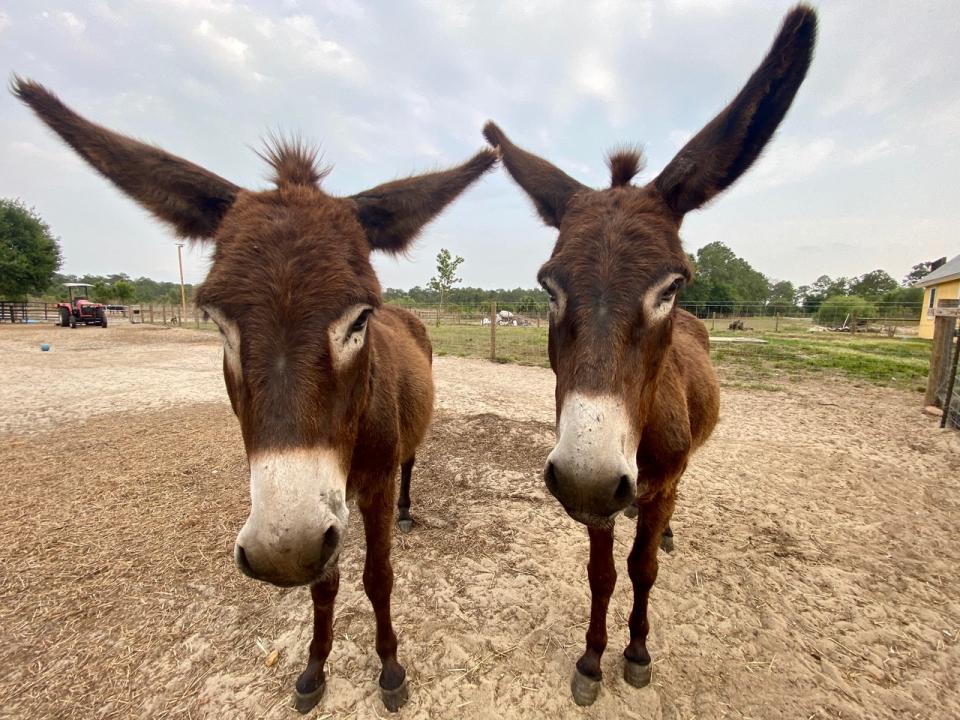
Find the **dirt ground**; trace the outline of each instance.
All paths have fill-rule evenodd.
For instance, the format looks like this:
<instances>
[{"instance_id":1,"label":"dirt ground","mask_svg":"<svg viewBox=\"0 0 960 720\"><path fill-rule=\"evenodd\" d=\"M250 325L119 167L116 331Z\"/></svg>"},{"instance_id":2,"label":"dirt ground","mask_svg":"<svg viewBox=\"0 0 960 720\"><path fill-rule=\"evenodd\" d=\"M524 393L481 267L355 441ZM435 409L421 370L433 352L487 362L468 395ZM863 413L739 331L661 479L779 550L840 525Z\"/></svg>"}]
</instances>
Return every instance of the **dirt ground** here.
<instances>
[{"instance_id":1,"label":"dirt ground","mask_svg":"<svg viewBox=\"0 0 960 720\"><path fill-rule=\"evenodd\" d=\"M621 518L616 529L620 579L611 606L603 692L587 710L574 706L567 687L588 617L585 533L544 493L539 470L553 439L553 380L550 370L440 357L435 364L439 409L413 477L415 532L395 538L395 616L412 696L397 718L960 718L960 578L960 440L920 413L918 394L821 380L786 385L778 392L724 388L721 424L687 471L674 523L677 550L661 557L660 577L651 597L653 684L640 692L623 683L620 672L631 595L625 565L632 523ZM289 692L306 659L311 614L308 591L267 587L242 577L231 562L234 538L246 515L248 490L240 434L223 391L219 342L213 334L114 323L109 329L0 326L0 493L0 716L23 718L294 718ZM373 616L361 587L362 536L353 528L347 541L326 695L313 718L385 717L377 691ZM268 668L264 659L275 649L280 661Z\"/></svg>"}]
</instances>

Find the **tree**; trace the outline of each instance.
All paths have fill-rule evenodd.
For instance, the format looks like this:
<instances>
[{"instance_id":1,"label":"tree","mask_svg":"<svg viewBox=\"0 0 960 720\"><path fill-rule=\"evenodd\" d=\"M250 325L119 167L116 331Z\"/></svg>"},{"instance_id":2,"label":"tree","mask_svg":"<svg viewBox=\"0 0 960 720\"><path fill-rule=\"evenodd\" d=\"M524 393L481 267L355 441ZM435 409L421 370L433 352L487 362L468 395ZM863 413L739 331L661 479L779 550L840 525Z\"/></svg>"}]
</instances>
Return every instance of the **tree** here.
<instances>
[{"instance_id":1,"label":"tree","mask_svg":"<svg viewBox=\"0 0 960 720\"><path fill-rule=\"evenodd\" d=\"M112 296L111 286L102 280L99 280L93 284L91 295L93 300L100 303L105 303L109 301Z\"/></svg>"},{"instance_id":2,"label":"tree","mask_svg":"<svg viewBox=\"0 0 960 720\"><path fill-rule=\"evenodd\" d=\"M852 281L849 286L847 293L869 299L877 299L882 295L897 289L899 286L896 280L883 270L879 269L867 273Z\"/></svg>"},{"instance_id":3,"label":"tree","mask_svg":"<svg viewBox=\"0 0 960 720\"><path fill-rule=\"evenodd\" d=\"M820 305L817 314L817 323L823 325L839 326L853 317L861 319L868 318L875 318L877 314L877 307L862 297L852 295L837 295L826 298Z\"/></svg>"},{"instance_id":4,"label":"tree","mask_svg":"<svg viewBox=\"0 0 960 720\"><path fill-rule=\"evenodd\" d=\"M30 293L43 293L63 261L58 241L53 235L49 227L34 210L25 206L18 200L0 199L0 298L19 299Z\"/></svg>"},{"instance_id":5,"label":"tree","mask_svg":"<svg viewBox=\"0 0 960 720\"><path fill-rule=\"evenodd\" d=\"M747 261L739 257L729 248L721 242L712 242L699 249L696 258L688 256L694 265L696 270L694 282L685 290L682 299L686 303L697 303L693 310L701 315L708 315L713 312L720 314L730 313L738 302L763 303L768 299L770 288L767 278L761 273L752 268Z\"/></svg>"},{"instance_id":6,"label":"tree","mask_svg":"<svg viewBox=\"0 0 960 720\"><path fill-rule=\"evenodd\" d=\"M136 290L135 286L130 282L121 278L112 284L111 295L121 304L126 304L134 297Z\"/></svg>"},{"instance_id":7,"label":"tree","mask_svg":"<svg viewBox=\"0 0 960 720\"><path fill-rule=\"evenodd\" d=\"M771 287L769 297L769 305L775 313L789 312L795 309L797 293L792 282L788 281L781 281L774 283Z\"/></svg>"},{"instance_id":8,"label":"tree","mask_svg":"<svg viewBox=\"0 0 960 720\"><path fill-rule=\"evenodd\" d=\"M429 280L428 286L433 290L439 293L439 305L437 317L438 326L442 312L445 296L452 289L455 284L462 282L462 278L456 277L457 267L465 261L460 255L453 259L447 248L442 248L437 257L437 274Z\"/></svg>"},{"instance_id":9,"label":"tree","mask_svg":"<svg viewBox=\"0 0 960 720\"><path fill-rule=\"evenodd\" d=\"M913 266L908 274L903 279L903 286L910 286L917 282L930 273L933 269L934 262L922 262ZM947 258L943 258L944 262Z\"/></svg>"},{"instance_id":10,"label":"tree","mask_svg":"<svg viewBox=\"0 0 960 720\"><path fill-rule=\"evenodd\" d=\"M805 311L812 314L817 312L822 304L827 298L849 294L850 279L843 277L834 279L822 274L811 286L801 286L799 292L802 297L802 304Z\"/></svg>"}]
</instances>

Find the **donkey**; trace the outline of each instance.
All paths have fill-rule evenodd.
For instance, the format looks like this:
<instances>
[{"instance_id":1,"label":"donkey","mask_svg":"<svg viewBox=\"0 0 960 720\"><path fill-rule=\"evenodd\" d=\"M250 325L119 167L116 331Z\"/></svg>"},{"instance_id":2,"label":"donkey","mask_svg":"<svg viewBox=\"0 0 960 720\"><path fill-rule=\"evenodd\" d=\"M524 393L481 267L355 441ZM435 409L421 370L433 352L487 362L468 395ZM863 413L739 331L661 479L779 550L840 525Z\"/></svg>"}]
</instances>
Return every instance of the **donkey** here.
<instances>
[{"instance_id":1,"label":"donkey","mask_svg":"<svg viewBox=\"0 0 960 720\"><path fill-rule=\"evenodd\" d=\"M815 42L816 16L811 8L800 5L789 13L767 57L733 101L681 149L655 180L641 187L630 183L641 169L642 157L637 150L619 150L610 155L611 188L589 189L546 161L515 146L493 122L483 128L487 141L498 150L509 173L531 199L543 220L560 231L553 253L537 274L550 299L549 359L556 376L557 443L546 460L544 478L547 488L571 517L587 526L590 545L588 572L592 601L585 651L578 661L571 685L574 701L587 706L599 696L602 657L607 642L606 613L616 579L613 551L615 515L633 505L638 510L636 533L627 564L635 599L629 621L630 641L625 650L624 678L634 688L649 684L652 660L646 646L648 597L658 572L657 550L675 505L677 486L692 452L707 440L718 418L719 386L709 358L709 337L702 322L676 306L676 299L693 275L678 233L685 214L711 200L748 169L780 124L807 72Z\"/></svg>"},{"instance_id":2,"label":"donkey","mask_svg":"<svg viewBox=\"0 0 960 720\"><path fill-rule=\"evenodd\" d=\"M275 188L259 192L245 190L192 163L89 122L69 109L41 85L15 77L11 90L101 174L186 239L213 241L213 264L195 300L219 327L224 347L223 373L230 402L239 422L249 465L251 510L235 542L235 563L246 576L280 586L310 585L314 611L314 630L306 668L295 683L295 707L305 713L318 703L325 690L324 664L331 650L335 600L340 578L338 561L348 520L347 499L354 496L363 520L366 548L363 583L376 617L376 650L383 666L378 682L386 709L396 712L408 698L405 670L399 662L390 606L393 578L390 556L396 469L401 465L407 511L410 473L433 410L432 350L424 326L413 314L381 303L381 289L370 262L371 251L404 252L424 225L496 162L496 153L487 149L453 169L390 182L349 197L334 197L323 191L315 152L300 142L271 141L262 155L273 168Z\"/></svg>"}]
</instances>

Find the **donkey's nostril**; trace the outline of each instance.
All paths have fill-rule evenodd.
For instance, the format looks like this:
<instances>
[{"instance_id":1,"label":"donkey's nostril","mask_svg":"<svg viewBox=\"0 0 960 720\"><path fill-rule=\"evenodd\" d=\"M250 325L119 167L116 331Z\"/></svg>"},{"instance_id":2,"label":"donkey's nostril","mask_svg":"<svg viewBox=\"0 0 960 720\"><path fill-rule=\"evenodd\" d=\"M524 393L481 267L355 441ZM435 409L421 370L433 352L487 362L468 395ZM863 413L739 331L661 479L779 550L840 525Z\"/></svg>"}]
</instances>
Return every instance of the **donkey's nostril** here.
<instances>
[{"instance_id":1,"label":"donkey's nostril","mask_svg":"<svg viewBox=\"0 0 960 720\"><path fill-rule=\"evenodd\" d=\"M319 561L320 568L325 567L330 560L339 548L341 539L341 534L338 528L334 526L330 526L324 533Z\"/></svg>"},{"instance_id":2,"label":"donkey's nostril","mask_svg":"<svg viewBox=\"0 0 960 720\"><path fill-rule=\"evenodd\" d=\"M248 560L246 553L242 545L236 544L235 560L238 567L243 574L252 578L257 579Z\"/></svg>"},{"instance_id":3,"label":"donkey's nostril","mask_svg":"<svg viewBox=\"0 0 960 720\"><path fill-rule=\"evenodd\" d=\"M547 461L544 471L544 481L550 493L556 495L558 480L554 465L551 461Z\"/></svg>"},{"instance_id":4,"label":"donkey's nostril","mask_svg":"<svg viewBox=\"0 0 960 720\"><path fill-rule=\"evenodd\" d=\"M622 503L627 503L632 501L635 497L636 491L632 481L627 475L621 475L614 496L615 501Z\"/></svg>"}]
</instances>

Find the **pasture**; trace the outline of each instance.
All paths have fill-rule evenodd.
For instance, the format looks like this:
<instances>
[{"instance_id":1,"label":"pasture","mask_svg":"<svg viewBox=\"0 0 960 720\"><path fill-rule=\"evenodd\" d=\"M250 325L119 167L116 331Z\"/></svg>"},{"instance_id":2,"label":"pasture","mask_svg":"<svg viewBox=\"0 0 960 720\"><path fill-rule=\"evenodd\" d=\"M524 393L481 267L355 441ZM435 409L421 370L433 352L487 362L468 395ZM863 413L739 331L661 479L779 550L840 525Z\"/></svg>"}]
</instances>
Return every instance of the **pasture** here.
<instances>
[{"instance_id":1,"label":"pasture","mask_svg":"<svg viewBox=\"0 0 960 720\"><path fill-rule=\"evenodd\" d=\"M410 701L397 718L828 718L939 718L960 716L960 577L960 440L920 412L918 348L874 340L821 348L820 356L868 355L875 364L859 374L839 360L830 362L785 338L778 357L718 356L723 388L720 424L683 479L675 518L676 552L661 556L660 576L651 596L653 684L640 691L628 687L619 676L631 594L624 564L631 530L622 517L616 531L619 580L613 599L603 692L592 708L576 708L567 687L587 621L586 534L544 491L540 470L553 441L553 374L546 368L453 357L434 358L437 410L412 480L414 532L395 536L395 622L410 681ZM1 708L8 717L81 718L293 718L289 693L304 662L311 633L309 592L268 587L240 576L231 553L249 501L243 445L223 387L221 343L210 333L116 322L108 330L0 326L0 434L0 534ZM345 553L326 696L311 718L385 717L377 692L372 612L361 587L361 552L355 512ZM904 369L891 383L888 361Z\"/></svg>"}]
</instances>

